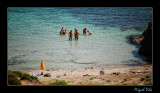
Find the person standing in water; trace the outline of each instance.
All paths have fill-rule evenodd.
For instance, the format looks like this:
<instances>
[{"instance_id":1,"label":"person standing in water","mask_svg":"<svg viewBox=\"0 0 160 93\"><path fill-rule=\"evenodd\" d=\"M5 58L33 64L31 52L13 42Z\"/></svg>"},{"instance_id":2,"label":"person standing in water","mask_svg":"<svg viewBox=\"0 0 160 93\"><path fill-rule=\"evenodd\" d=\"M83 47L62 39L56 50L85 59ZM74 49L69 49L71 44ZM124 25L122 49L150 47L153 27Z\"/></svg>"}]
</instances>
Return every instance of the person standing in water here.
<instances>
[{"instance_id":1,"label":"person standing in water","mask_svg":"<svg viewBox=\"0 0 160 93\"><path fill-rule=\"evenodd\" d=\"M80 35L77 29L75 27L74 37L75 35L75 40L78 40L78 36Z\"/></svg>"},{"instance_id":2,"label":"person standing in water","mask_svg":"<svg viewBox=\"0 0 160 93\"><path fill-rule=\"evenodd\" d=\"M88 31L89 35L93 34L88 30L87 33Z\"/></svg>"},{"instance_id":3,"label":"person standing in water","mask_svg":"<svg viewBox=\"0 0 160 93\"><path fill-rule=\"evenodd\" d=\"M68 33L67 32L65 28L64 30L63 26L60 32L61 35L64 34Z\"/></svg>"},{"instance_id":4,"label":"person standing in water","mask_svg":"<svg viewBox=\"0 0 160 93\"><path fill-rule=\"evenodd\" d=\"M61 35L63 35L63 31L61 29L60 34Z\"/></svg>"},{"instance_id":5,"label":"person standing in water","mask_svg":"<svg viewBox=\"0 0 160 93\"><path fill-rule=\"evenodd\" d=\"M83 34L86 34L87 30L87 28L84 28L83 30Z\"/></svg>"},{"instance_id":6,"label":"person standing in water","mask_svg":"<svg viewBox=\"0 0 160 93\"><path fill-rule=\"evenodd\" d=\"M66 28L63 32L63 34L66 34L67 33Z\"/></svg>"},{"instance_id":7,"label":"person standing in water","mask_svg":"<svg viewBox=\"0 0 160 93\"><path fill-rule=\"evenodd\" d=\"M69 38L69 40L72 40L72 36L73 36L72 30L70 30L69 34L68 32Z\"/></svg>"},{"instance_id":8,"label":"person standing in water","mask_svg":"<svg viewBox=\"0 0 160 93\"><path fill-rule=\"evenodd\" d=\"M63 28L64 30L63 26L60 32L60 35L63 35Z\"/></svg>"}]
</instances>

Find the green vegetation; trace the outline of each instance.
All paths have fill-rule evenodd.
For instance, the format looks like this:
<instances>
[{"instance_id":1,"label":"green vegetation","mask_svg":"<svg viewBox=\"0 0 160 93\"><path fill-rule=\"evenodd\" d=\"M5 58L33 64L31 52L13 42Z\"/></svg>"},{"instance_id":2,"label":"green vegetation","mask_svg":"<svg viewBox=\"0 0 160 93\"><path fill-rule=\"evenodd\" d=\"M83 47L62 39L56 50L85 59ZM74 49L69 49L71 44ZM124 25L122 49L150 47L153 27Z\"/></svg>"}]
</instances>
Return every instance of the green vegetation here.
<instances>
[{"instance_id":1,"label":"green vegetation","mask_svg":"<svg viewBox=\"0 0 160 93\"><path fill-rule=\"evenodd\" d=\"M18 71L12 71L17 77L20 77L24 74L22 72Z\"/></svg>"},{"instance_id":2,"label":"green vegetation","mask_svg":"<svg viewBox=\"0 0 160 93\"><path fill-rule=\"evenodd\" d=\"M18 78L18 75L9 70L8 73L8 85L22 85L20 81L21 80L18 80L17 76Z\"/></svg>"},{"instance_id":3,"label":"green vegetation","mask_svg":"<svg viewBox=\"0 0 160 93\"><path fill-rule=\"evenodd\" d=\"M28 74L24 73L21 77L20 80L31 80L31 76Z\"/></svg>"},{"instance_id":4,"label":"green vegetation","mask_svg":"<svg viewBox=\"0 0 160 93\"><path fill-rule=\"evenodd\" d=\"M38 78L34 76L28 75L30 74L23 73L20 78L20 80L24 80L35 81L39 82Z\"/></svg>"},{"instance_id":5,"label":"green vegetation","mask_svg":"<svg viewBox=\"0 0 160 93\"><path fill-rule=\"evenodd\" d=\"M22 85L20 81L21 80L16 79L18 78L12 77L8 77L8 85Z\"/></svg>"},{"instance_id":6,"label":"green vegetation","mask_svg":"<svg viewBox=\"0 0 160 93\"><path fill-rule=\"evenodd\" d=\"M132 80L132 77L128 77L124 78L125 79L121 82L117 84L114 85L139 85L137 83L141 83L145 85L152 85L152 76L153 75L149 74L144 76L140 79L139 80L140 82L135 83L137 82L131 81L130 83L130 80ZM127 82L128 80L129 82Z\"/></svg>"},{"instance_id":7,"label":"green vegetation","mask_svg":"<svg viewBox=\"0 0 160 93\"><path fill-rule=\"evenodd\" d=\"M144 77L146 78L150 78L152 76L149 74Z\"/></svg>"},{"instance_id":8,"label":"green vegetation","mask_svg":"<svg viewBox=\"0 0 160 93\"><path fill-rule=\"evenodd\" d=\"M133 77L126 77L126 79L125 77L123 81L121 81L121 84L125 84L124 85L129 83L124 83L133 79L131 78Z\"/></svg>"},{"instance_id":9,"label":"green vegetation","mask_svg":"<svg viewBox=\"0 0 160 93\"><path fill-rule=\"evenodd\" d=\"M49 84L50 85L68 85L66 81L62 80L56 80L56 81Z\"/></svg>"},{"instance_id":10,"label":"green vegetation","mask_svg":"<svg viewBox=\"0 0 160 93\"><path fill-rule=\"evenodd\" d=\"M20 79L23 80L36 81L38 82L39 81L37 77L29 75L30 74L23 73Z\"/></svg>"},{"instance_id":11,"label":"green vegetation","mask_svg":"<svg viewBox=\"0 0 160 93\"><path fill-rule=\"evenodd\" d=\"M39 81L38 77L32 76L31 75L31 80L34 80L39 82Z\"/></svg>"},{"instance_id":12,"label":"green vegetation","mask_svg":"<svg viewBox=\"0 0 160 93\"><path fill-rule=\"evenodd\" d=\"M152 78L150 74L145 76L146 81L152 81Z\"/></svg>"},{"instance_id":13,"label":"green vegetation","mask_svg":"<svg viewBox=\"0 0 160 93\"><path fill-rule=\"evenodd\" d=\"M145 83L145 85L152 85L152 81L148 81L150 82Z\"/></svg>"},{"instance_id":14,"label":"green vegetation","mask_svg":"<svg viewBox=\"0 0 160 93\"><path fill-rule=\"evenodd\" d=\"M128 81L132 79L132 77L128 77L124 78L124 81Z\"/></svg>"},{"instance_id":15,"label":"green vegetation","mask_svg":"<svg viewBox=\"0 0 160 93\"><path fill-rule=\"evenodd\" d=\"M20 81L21 80L28 80L32 82L33 81L39 82L38 78L25 73L23 73L19 71L12 71L8 70L8 85L22 85Z\"/></svg>"},{"instance_id":16,"label":"green vegetation","mask_svg":"<svg viewBox=\"0 0 160 93\"><path fill-rule=\"evenodd\" d=\"M106 82L111 82L111 80L106 80Z\"/></svg>"},{"instance_id":17,"label":"green vegetation","mask_svg":"<svg viewBox=\"0 0 160 93\"><path fill-rule=\"evenodd\" d=\"M91 76L90 80L96 79L96 76Z\"/></svg>"},{"instance_id":18,"label":"green vegetation","mask_svg":"<svg viewBox=\"0 0 160 93\"><path fill-rule=\"evenodd\" d=\"M143 85L152 85L152 76L153 75L149 74L144 77L140 79L140 81L144 81L146 83Z\"/></svg>"}]
</instances>

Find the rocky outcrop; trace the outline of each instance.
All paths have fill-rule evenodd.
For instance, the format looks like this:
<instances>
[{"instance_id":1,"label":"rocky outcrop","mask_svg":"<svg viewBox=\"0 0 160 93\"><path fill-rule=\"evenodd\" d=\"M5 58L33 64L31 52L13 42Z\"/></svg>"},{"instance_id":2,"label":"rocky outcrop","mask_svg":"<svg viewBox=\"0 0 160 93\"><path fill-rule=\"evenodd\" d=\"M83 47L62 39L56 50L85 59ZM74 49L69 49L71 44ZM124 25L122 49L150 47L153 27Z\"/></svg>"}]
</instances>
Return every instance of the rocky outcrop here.
<instances>
[{"instance_id":1,"label":"rocky outcrop","mask_svg":"<svg viewBox=\"0 0 160 93\"><path fill-rule=\"evenodd\" d=\"M149 22L148 24L148 28L143 32L141 36L136 38L134 37L130 37L130 40L132 43L141 44L141 46L138 52L138 54L143 55L147 57L147 62L152 62L152 22Z\"/></svg>"}]
</instances>

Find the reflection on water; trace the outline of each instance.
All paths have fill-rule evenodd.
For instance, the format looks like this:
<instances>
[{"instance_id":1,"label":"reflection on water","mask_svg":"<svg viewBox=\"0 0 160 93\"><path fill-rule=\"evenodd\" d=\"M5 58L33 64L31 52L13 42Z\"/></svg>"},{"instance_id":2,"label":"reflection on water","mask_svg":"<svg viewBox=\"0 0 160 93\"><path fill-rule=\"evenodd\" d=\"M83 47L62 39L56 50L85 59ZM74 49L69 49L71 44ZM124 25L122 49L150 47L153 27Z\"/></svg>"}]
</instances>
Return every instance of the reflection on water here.
<instances>
[{"instance_id":1,"label":"reflection on water","mask_svg":"<svg viewBox=\"0 0 160 93\"><path fill-rule=\"evenodd\" d=\"M73 41L74 43L74 45L77 46L79 45L78 40L68 40L69 42L69 44L72 48L73 45Z\"/></svg>"},{"instance_id":2,"label":"reflection on water","mask_svg":"<svg viewBox=\"0 0 160 93\"><path fill-rule=\"evenodd\" d=\"M66 34L62 35L59 36L63 37L66 37Z\"/></svg>"},{"instance_id":3,"label":"reflection on water","mask_svg":"<svg viewBox=\"0 0 160 93\"><path fill-rule=\"evenodd\" d=\"M76 40L75 42L74 40L74 45L77 46L78 46L78 40Z\"/></svg>"},{"instance_id":4,"label":"reflection on water","mask_svg":"<svg viewBox=\"0 0 160 93\"><path fill-rule=\"evenodd\" d=\"M86 34L83 34L83 36L86 36Z\"/></svg>"}]
</instances>

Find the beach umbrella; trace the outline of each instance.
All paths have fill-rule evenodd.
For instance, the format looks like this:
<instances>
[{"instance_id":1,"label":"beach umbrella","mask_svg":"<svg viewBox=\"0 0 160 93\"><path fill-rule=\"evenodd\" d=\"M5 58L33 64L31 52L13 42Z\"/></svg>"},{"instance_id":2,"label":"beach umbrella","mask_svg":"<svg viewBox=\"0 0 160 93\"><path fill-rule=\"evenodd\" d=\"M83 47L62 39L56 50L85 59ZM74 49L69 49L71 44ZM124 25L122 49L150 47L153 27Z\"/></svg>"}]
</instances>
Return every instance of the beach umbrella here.
<instances>
[{"instance_id":1,"label":"beach umbrella","mask_svg":"<svg viewBox=\"0 0 160 93\"><path fill-rule=\"evenodd\" d=\"M45 66L43 60L41 60L41 62L40 69L43 70L45 69ZM42 71L43 75L45 74L43 73Z\"/></svg>"}]
</instances>

